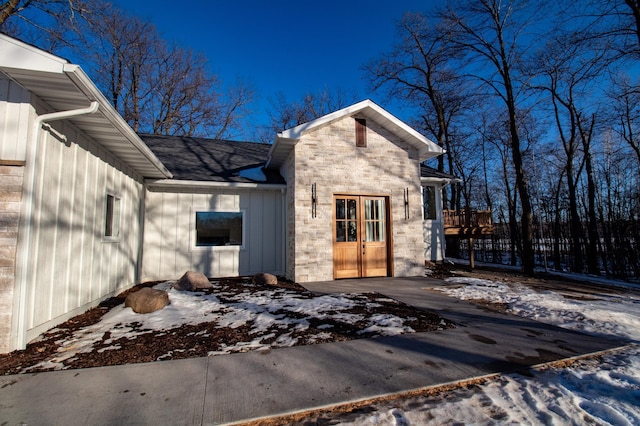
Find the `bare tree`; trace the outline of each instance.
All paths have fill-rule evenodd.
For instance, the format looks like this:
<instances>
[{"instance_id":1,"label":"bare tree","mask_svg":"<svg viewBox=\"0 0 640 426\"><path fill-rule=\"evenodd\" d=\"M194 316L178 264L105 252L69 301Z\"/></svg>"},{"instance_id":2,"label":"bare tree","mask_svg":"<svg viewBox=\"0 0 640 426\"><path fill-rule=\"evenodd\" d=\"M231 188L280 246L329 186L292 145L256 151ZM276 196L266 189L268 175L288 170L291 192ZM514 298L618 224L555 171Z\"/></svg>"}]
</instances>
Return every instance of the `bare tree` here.
<instances>
[{"instance_id":1,"label":"bare tree","mask_svg":"<svg viewBox=\"0 0 640 426\"><path fill-rule=\"evenodd\" d=\"M43 49L51 52L68 43L67 35L69 28L73 25L75 18L84 12L81 0L9 0L0 2L0 32L5 33L37 45Z\"/></svg>"},{"instance_id":2,"label":"bare tree","mask_svg":"<svg viewBox=\"0 0 640 426\"><path fill-rule=\"evenodd\" d=\"M58 18L64 14L72 14L76 6L74 0L10 0L0 2L0 29L10 21L8 20L17 18L36 26L43 27L40 23L33 21L32 15L42 12L50 15L55 18Z\"/></svg>"},{"instance_id":3,"label":"bare tree","mask_svg":"<svg viewBox=\"0 0 640 426\"><path fill-rule=\"evenodd\" d=\"M640 87L634 86L628 76L621 76L618 80L609 94L610 99L613 105L610 121L613 129L620 137L632 150L638 162L638 169L640 172Z\"/></svg>"},{"instance_id":4,"label":"bare tree","mask_svg":"<svg viewBox=\"0 0 640 426\"><path fill-rule=\"evenodd\" d=\"M453 140L455 122L464 110L471 107L469 92L464 91L465 83L457 72L455 60L460 57L459 50L450 42L447 29L442 28L442 23L437 24L420 14L406 14L398 25L398 30L400 41L392 51L384 54L364 67L374 90L385 89L390 97L404 99L414 105L420 113L420 123L439 145L447 151L446 156L438 157L438 170L455 173L456 152L461 153L464 149L456 149L461 142ZM452 186L450 198L444 196L445 208L456 206L457 194ZM445 170L445 158L448 165Z\"/></svg>"},{"instance_id":5,"label":"bare tree","mask_svg":"<svg viewBox=\"0 0 640 426\"><path fill-rule=\"evenodd\" d=\"M89 0L83 20L77 27L76 35L84 49L84 58L89 64L98 82L119 112L136 131L170 135L199 135L214 138L228 137L240 126L240 122L247 112L247 105L253 100L253 91L249 85L243 84L225 89L217 77L208 71L208 64L205 57L177 44L170 44L160 37L156 29L151 23L125 14L113 5L95 0Z\"/></svg>"},{"instance_id":6,"label":"bare tree","mask_svg":"<svg viewBox=\"0 0 640 426\"><path fill-rule=\"evenodd\" d=\"M270 100L270 107L268 111L270 122L269 130L272 138L272 135L286 129L294 127L345 107L355 102L355 95L349 94L341 89L337 89L332 92L325 88L315 93L307 93L300 100L294 101L290 101L285 94L281 92L277 93L275 97Z\"/></svg>"},{"instance_id":7,"label":"bare tree","mask_svg":"<svg viewBox=\"0 0 640 426\"><path fill-rule=\"evenodd\" d=\"M512 157L510 151L512 146L508 142L508 122L503 114L488 121L485 126L482 136L486 143L485 149L490 146L497 154L499 163L495 165L493 174L498 190L493 195L495 199L501 197L506 205L507 213L505 218L504 208L500 208L497 214L503 223L507 223L509 228L510 250L510 263L515 266L517 262L517 254L521 254L521 234L518 227L517 214L519 197L513 181L513 168L510 158Z\"/></svg>"},{"instance_id":8,"label":"bare tree","mask_svg":"<svg viewBox=\"0 0 640 426\"><path fill-rule=\"evenodd\" d=\"M518 108L518 100L522 93L516 77L524 49L519 37L528 24L527 17L520 16L525 10L517 9L521 2L514 0L505 1L497 0L479 0L470 2L455 2L440 14L451 29L451 38L458 48L463 49L470 61L474 61L480 69L473 76L480 79L488 89L502 101L507 111L511 157L515 176L515 186L518 193L521 207L520 217L522 245L522 266L525 274L532 275L534 271L533 228L533 214L528 179L523 166L522 147L519 125L521 111Z\"/></svg>"},{"instance_id":9,"label":"bare tree","mask_svg":"<svg viewBox=\"0 0 640 426\"><path fill-rule=\"evenodd\" d=\"M617 55L619 59L628 58L636 59L640 58L640 0L596 0L574 1L568 0L560 3L564 6L560 13L561 20L570 26L580 25L580 30L576 35L578 40L585 42L605 39L609 41L610 47Z\"/></svg>"},{"instance_id":10,"label":"bare tree","mask_svg":"<svg viewBox=\"0 0 640 426\"><path fill-rule=\"evenodd\" d=\"M635 31L638 42L640 48L640 0L624 0L624 3L628 6L629 10L629 17L631 21L635 24Z\"/></svg>"},{"instance_id":11,"label":"bare tree","mask_svg":"<svg viewBox=\"0 0 640 426\"><path fill-rule=\"evenodd\" d=\"M549 93L552 109L552 113L565 156L564 173L567 183L570 219L570 227L573 270L581 273L584 269L583 244L585 237L583 216L579 213L578 198L578 188L580 177L586 170L588 185L588 207L587 212L589 240L587 246L589 272L595 274L599 272L596 246L599 239L597 229L595 207L595 189L591 156L591 148L594 120L588 109L593 103L590 97L597 80L609 64L605 57L607 48L595 49L592 43L588 45L576 41L569 35L564 34L560 37L553 38L541 51L535 67L540 76L537 88Z\"/></svg>"},{"instance_id":12,"label":"bare tree","mask_svg":"<svg viewBox=\"0 0 640 426\"><path fill-rule=\"evenodd\" d=\"M206 62L205 58L190 51L177 46L169 47L162 45L157 48L154 65L148 78L152 84L148 99L145 100L145 110L146 122L150 123L154 134L178 134L191 136L199 131L199 127L208 128L208 135L218 138L225 132L225 119L220 120L222 124L216 123L222 111L218 108L219 90L219 85L216 77L206 72Z\"/></svg>"}]
</instances>

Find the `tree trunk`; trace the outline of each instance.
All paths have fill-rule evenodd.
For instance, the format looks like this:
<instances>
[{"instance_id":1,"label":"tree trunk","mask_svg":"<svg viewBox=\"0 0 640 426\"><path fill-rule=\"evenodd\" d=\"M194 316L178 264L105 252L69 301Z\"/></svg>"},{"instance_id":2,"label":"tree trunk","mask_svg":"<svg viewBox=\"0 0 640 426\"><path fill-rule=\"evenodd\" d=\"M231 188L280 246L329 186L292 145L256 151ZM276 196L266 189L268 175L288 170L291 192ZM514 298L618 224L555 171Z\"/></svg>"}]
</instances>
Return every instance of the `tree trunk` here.
<instances>
[{"instance_id":1,"label":"tree trunk","mask_svg":"<svg viewBox=\"0 0 640 426\"><path fill-rule=\"evenodd\" d=\"M553 256L554 268L559 271L562 270L560 250L560 241L562 237L561 228L561 220L560 197L560 193L562 185L562 173L555 188L553 211L554 213L554 217L552 229L553 237Z\"/></svg>"},{"instance_id":2,"label":"tree trunk","mask_svg":"<svg viewBox=\"0 0 640 426\"><path fill-rule=\"evenodd\" d=\"M0 26L2 26L7 19L15 13L16 13L17 7L18 9L19 0L9 0L4 4L0 10Z\"/></svg>"},{"instance_id":3,"label":"tree trunk","mask_svg":"<svg viewBox=\"0 0 640 426\"><path fill-rule=\"evenodd\" d=\"M528 185L524 171L522 156L520 149L520 141L517 124L517 119L515 102L512 91L511 82L507 69L504 80L507 93L507 99L509 115L509 123L511 142L512 159L516 176L516 189L520 197L521 207L521 231L520 236L522 245L521 248L521 256L523 273L530 276L534 274L533 224L533 214Z\"/></svg>"},{"instance_id":4,"label":"tree trunk","mask_svg":"<svg viewBox=\"0 0 640 426\"><path fill-rule=\"evenodd\" d=\"M582 252L582 246L584 239L584 234L582 224L581 217L578 211L578 207L576 189L576 183L573 176L573 156L568 153L567 164L566 162L567 185L569 200L570 222L571 245L572 271L580 273L584 271L584 264Z\"/></svg>"},{"instance_id":5,"label":"tree trunk","mask_svg":"<svg viewBox=\"0 0 640 426\"><path fill-rule=\"evenodd\" d=\"M509 62L510 55L506 52L502 31L500 30L496 34L498 39L500 52L499 56L501 64L499 71L503 80L505 91L504 99L508 110L509 128L511 147L512 160L516 177L516 189L520 197L521 207L521 257L523 273L530 276L534 275L534 267L535 261L533 243L533 214L530 195L527 181L524 170L518 126L518 119L517 110L511 74L511 65ZM497 28L501 28L498 24Z\"/></svg>"},{"instance_id":6,"label":"tree trunk","mask_svg":"<svg viewBox=\"0 0 640 426\"><path fill-rule=\"evenodd\" d=\"M589 274L600 275L600 270L598 263L598 254L599 234L597 226L596 201L596 190L590 147L591 138L596 118L592 116L589 130L585 132L578 119L578 125L580 130L585 159L585 169L587 176L588 206L588 225L587 262L588 270Z\"/></svg>"}]
</instances>

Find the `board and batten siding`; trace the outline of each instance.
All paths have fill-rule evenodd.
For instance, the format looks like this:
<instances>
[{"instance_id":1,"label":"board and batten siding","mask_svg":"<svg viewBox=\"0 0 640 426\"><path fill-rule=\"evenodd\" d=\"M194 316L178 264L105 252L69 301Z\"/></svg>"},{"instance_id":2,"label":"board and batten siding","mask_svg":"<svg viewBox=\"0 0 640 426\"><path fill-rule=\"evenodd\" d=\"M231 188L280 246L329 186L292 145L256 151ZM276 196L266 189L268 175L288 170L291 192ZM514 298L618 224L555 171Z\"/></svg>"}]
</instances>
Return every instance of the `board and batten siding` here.
<instances>
[{"instance_id":1,"label":"board and batten siding","mask_svg":"<svg viewBox=\"0 0 640 426\"><path fill-rule=\"evenodd\" d=\"M444 260L445 237L444 232L444 223L442 219L443 215L442 208L442 192L443 184L430 182L428 179L422 179L422 186L432 186L435 190L436 219L425 219L423 210L423 238L425 246L425 259L434 262L440 262ZM421 203L424 207L424 198Z\"/></svg>"},{"instance_id":2,"label":"board and batten siding","mask_svg":"<svg viewBox=\"0 0 640 426\"><path fill-rule=\"evenodd\" d=\"M26 156L26 148L30 125L34 113L30 101L30 92L8 78L4 74L0 73L0 160L24 161Z\"/></svg>"},{"instance_id":3,"label":"board and batten siding","mask_svg":"<svg viewBox=\"0 0 640 426\"><path fill-rule=\"evenodd\" d=\"M33 190L25 187L25 195L33 192L31 197L24 197L25 202L32 202L28 259L18 259L26 269L26 341L31 340L47 329L95 305L101 300L135 284L137 280L137 264L141 242L141 205L144 188L141 177L66 120L51 123L57 132L68 137L66 142L44 129L40 132L37 149ZM104 237L107 193L120 198L120 236L111 240ZM45 105L38 105L38 109L44 109Z\"/></svg>"},{"instance_id":4,"label":"board and batten siding","mask_svg":"<svg viewBox=\"0 0 640 426\"><path fill-rule=\"evenodd\" d=\"M423 220L423 236L425 244L425 259L434 262L440 262L444 260L444 252L445 240L443 222L440 220Z\"/></svg>"},{"instance_id":5,"label":"board and batten siding","mask_svg":"<svg viewBox=\"0 0 640 426\"><path fill-rule=\"evenodd\" d=\"M209 277L247 276L259 272L267 272L279 275L284 274L284 231L283 192L278 189L261 190L257 189L210 189L207 193L176 191L167 192L149 189L146 194L146 198L142 280L177 279L189 270L200 272ZM210 248L194 247L195 215L196 211L244 212L244 247L216 247Z\"/></svg>"}]
</instances>

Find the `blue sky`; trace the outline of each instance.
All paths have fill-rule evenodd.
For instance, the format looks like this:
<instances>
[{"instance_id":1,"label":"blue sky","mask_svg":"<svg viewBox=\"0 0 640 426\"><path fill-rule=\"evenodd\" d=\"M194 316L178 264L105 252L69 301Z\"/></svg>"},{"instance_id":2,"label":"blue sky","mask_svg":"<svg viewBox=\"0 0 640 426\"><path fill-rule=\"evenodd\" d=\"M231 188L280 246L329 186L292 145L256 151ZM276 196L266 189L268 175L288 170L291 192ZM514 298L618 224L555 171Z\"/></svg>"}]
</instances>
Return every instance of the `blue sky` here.
<instances>
[{"instance_id":1,"label":"blue sky","mask_svg":"<svg viewBox=\"0 0 640 426\"><path fill-rule=\"evenodd\" d=\"M368 61L391 49L394 43L396 31L395 25L405 12L426 11L441 1L425 0L327 0L318 2L285 0L279 1L241 0L215 1L185 1L177 6L175 0L114 0L117 5L139 17L151 20L167 40L173 40L205 54L210 62L211 70L226 83L233 83L239 78L252 83L256 90L257 100L253 106L257 121L264 121L268 99L283 91L289 101L297 101L306 93L315 93L326 88L330 90L340 89L349 93L356 92L359 99L371 98L402 119L402 107L386 105L383 97L368 90L361 68Z\"/></svg>"}]
</instances>

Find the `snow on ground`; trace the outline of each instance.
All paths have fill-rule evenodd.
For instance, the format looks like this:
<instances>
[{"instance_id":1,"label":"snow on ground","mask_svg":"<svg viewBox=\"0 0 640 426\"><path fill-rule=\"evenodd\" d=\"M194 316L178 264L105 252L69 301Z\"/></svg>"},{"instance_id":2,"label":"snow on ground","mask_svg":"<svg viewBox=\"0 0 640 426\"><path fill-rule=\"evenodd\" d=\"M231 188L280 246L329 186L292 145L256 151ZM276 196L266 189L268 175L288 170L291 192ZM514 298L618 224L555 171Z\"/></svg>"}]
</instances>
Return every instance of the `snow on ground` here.
<instances>
[{"instance_id":1,"label":"snow on ground","mask_svg":"<svg viewBox=\"0 0 640 426\"><path fill-rule=\"evenodd\" d=\"M449 282L466 285L456 288L450 288L441 290L449 295L463 299L483 299L493 302L507 304L510 312L519 316L593 335L624 337L640 344L640 296L603 294L587 298L592 300L580 300L568 298L559 293L551 291L538 292L524 285L511 285L474 278L460 277L455 277L445 280Z\"/></svg>"},{"instance_id":2,"label":"snow on ground","mask_svg":"<svg viewBox=\"0 0 640 426\"><path fill-rule=\"evenodd\" d=\"M201 292L184 292L173 288L174 281L167 281L153 287L168 291L170 304L158 311L142 315L123 305L116 306L104 315L98 323L78 331L69 339L63 342L55 357L26 369L25 372L38 368L65 369L63 361L73 358L76 354L94 351L94 343L100 342L106 333L111 333L106 341L107 345L123 337L130 338L153 331L169 330L187 324L197 324L205 322L216 322L218 326L236 328L247 324L251 326L250 335L256 335L252 341L225 346L209 355L292 346L299 342L292 334L309 329L309 319L331 320L349 324L366 320L366 329L361 333L374 333L378 335L392 335L414 332L412 328L403 324L403 319L392 315L373 315L369 317L347 312L351 308L359 306L380 307L364 295L352 294L327 295L309 298L298 292L272 288L261 290L252 287L240 294L221 291L208 295ZM305 344L310 344L330 337L331 324L325 324L321 332L305 337ZM273 342L274 333L268 331L278 329L278 338ZM119 349L117 345L99 350ZM55 328L48 333L56 333Z\"/></svg>"},{"instance_id":3,"label":"snow on ground","mask_svg":"<svg viewBox=\"0 0 640 426\"><path fill-rule=\"evenodd\" d=\"M550 368L534 372L529 376L514 374L504 375L485 383L436 395L406 399L401 401L376 404L372 413L341 423L345 425L442 425L463 424L486 425L505 424L540 425L582 425L586 424L619 425L640 425L640 298L637 293L620 295L602 294L593 296L593 300L568 299L553 291L536 292L529 287L471 278L456 277L446 280L456 285L441 290L452 296L464 299L483 299L498 303L507 303L510 313L594 335L623 337L634 342L625 348L609 353L600 358L583 359L566 368Z\"/></svg>"}]
</instances>

